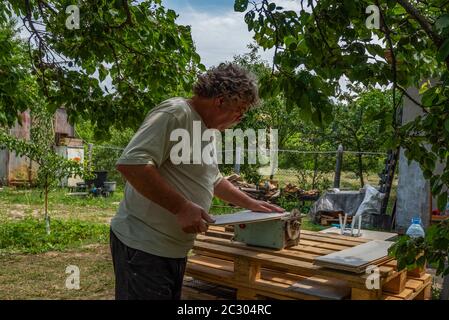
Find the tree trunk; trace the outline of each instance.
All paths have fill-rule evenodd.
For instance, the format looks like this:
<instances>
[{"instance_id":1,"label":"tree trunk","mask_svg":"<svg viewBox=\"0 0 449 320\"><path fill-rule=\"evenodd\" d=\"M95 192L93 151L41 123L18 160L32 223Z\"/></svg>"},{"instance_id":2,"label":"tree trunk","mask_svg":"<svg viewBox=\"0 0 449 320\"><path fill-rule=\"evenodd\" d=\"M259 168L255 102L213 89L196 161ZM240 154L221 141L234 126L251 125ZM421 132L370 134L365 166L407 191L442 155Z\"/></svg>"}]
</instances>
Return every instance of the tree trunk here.
<instances>
[{"instance_id":1,"label":"tree trunk","mask_svg":"<svg viewBox=\"0 0 449 320\"><path fill-rule=\"evenodd\" d=\"M363 164L362 155L360 152L358 155L358 172L360 180L361 186L361 188L363 188L365 184L364 182L363 171Z\"/></svg>"},{"instance_id":2,"label":"tree trunk","mask_svg":"<svg viewBox=\"0 0 449 320\"><path fill-rule=\"evenodd\" d=\"M49 191L48 189L48 185L46 185L45 188L44 192L45 194L44 202L45 220L46 231L47 235L49 235L51 231L50 228L50 221L48 213L48 195Z\"/></svg>"}]
</instances>

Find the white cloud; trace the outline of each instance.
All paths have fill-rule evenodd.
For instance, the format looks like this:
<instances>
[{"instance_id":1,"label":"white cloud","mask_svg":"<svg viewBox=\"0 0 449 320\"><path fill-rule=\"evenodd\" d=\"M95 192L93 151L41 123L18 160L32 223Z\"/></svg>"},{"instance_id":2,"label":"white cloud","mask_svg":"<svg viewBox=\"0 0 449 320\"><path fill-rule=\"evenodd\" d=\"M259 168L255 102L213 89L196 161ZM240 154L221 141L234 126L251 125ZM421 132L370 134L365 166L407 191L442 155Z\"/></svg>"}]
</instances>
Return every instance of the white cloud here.
<instances>
[{"instance_id":1,"label":"white cloud","mask_svg":"<svg viewBox=\"0 0 449 320\"><path fill-rule=\"evenodd\" d=\"M300 0L275 0L274 2L279 6L284 8L284 10L290 10L297 11L299 14L299 10L301 10ZM306 9L307 3L304 3L304 9Z\"/></svg>"},{"instance_id":2,"label":"white cloud","mask_svg":"<svg viewBox=\"0 0 449 320\"><path fill-rule=\"evenodd\" d=\"M234 55L245 53L249 51L247 45L253 42L253 33L248 31L246 23L244 21L244 15L231 10L218 12L203 12L196 10L191 7L176 12L179 14L178 23L185 25L190 25L192 29L192 36L197 47L197 51L202 58L202 62L208 67L219 64L220 62L231 61ZM273 50L263 51L261 50L260 54L263 59L271 63L273 55Z\"/></svg>"}]
</instances>

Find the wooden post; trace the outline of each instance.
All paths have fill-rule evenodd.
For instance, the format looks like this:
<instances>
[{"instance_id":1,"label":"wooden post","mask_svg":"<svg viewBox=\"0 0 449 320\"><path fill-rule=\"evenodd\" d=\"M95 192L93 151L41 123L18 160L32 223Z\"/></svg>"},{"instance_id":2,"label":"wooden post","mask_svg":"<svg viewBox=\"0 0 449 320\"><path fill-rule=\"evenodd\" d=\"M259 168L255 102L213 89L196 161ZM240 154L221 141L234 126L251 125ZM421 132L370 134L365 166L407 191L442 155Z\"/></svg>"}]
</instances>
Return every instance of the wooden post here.
<instances>
[{"instance_id":1,"label":"wooden post","mask_svg":"<svg viewBox=\"0 0 449 320\"><path fill-rule=\"evenodd\" d=\"M341 172L343 157L343 146L340 144L338 148L337 153L336 167L334 181L334 188L340 188L340 182Z\"/></svg>"},{"instance_id":2,"label":"wooden post","mask_svg":"<svg viewBox=\"0 0 449 320\"><path fill-rule=\"evenodd\" d=\"M93 149L93 145L94 144L90 143L88 145L88 166L90 172L91 169L92 157Z\"/></svg>"},{"instance_id":3,"label":"wooden post","mask_svg":"<svg viewBox=\"0 0 449 320\"><path fill-rule=\"evenodd\" d=\"M259 279L261 275L260 265L250 261L250 260L243 257L236 257L234 260L234 277L237 282L247 286L252 283ZM245 288L238 288L237 293L237 300L252 300L257 298L255 292L249 289Z\"/></svg>"}]
</instances>

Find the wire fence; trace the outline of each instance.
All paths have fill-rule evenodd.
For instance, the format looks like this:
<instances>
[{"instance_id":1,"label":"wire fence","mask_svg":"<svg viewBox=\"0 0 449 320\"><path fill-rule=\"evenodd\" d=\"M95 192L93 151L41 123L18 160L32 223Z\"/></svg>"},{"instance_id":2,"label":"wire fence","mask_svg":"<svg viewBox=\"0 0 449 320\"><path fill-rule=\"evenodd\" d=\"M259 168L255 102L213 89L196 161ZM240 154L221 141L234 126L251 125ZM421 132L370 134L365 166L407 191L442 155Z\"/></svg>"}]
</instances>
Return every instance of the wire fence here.
<instances>
[{"instance_id":1,"label":"wire fence","mask_svg":"<svg viewBox=\"0 0 449 320\"><path fill-rule=\"evenodd\" d=\"M305 190L315 189L324 190L334 186L334 181L336 170L338 150L293 150L281 149L277 150L277 169L272 177L260 175L258 169L264 166L259 163L253 164L247 163L249 149L244 149L240 151L234 150L226 151L234 154L234 161L230 164L220 164L220 169L225 176L234 173L240 173L249 183L257 183L272 178L278 182L281 187L289 183L295 185ZM342 150L340 189L357 189L368 183L375 186L379 184L379 173L384 169L387 153L379 152ZM116 181L120 184L125 183L115 168L116 163L125 148L117 146L88 144L86 148L87 157L91 162L95 171L107 171L109 180ZM239 152L242 160L236 163L236 159Z\"/></svg>"}]
</instances>

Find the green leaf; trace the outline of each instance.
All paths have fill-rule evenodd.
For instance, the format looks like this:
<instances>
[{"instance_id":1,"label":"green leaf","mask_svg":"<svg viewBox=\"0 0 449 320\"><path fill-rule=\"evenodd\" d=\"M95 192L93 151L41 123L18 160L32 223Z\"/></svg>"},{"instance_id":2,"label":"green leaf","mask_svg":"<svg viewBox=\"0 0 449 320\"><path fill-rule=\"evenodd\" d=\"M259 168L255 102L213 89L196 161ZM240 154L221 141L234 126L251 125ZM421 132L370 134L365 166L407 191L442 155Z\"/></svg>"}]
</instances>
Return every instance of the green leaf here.
<instances>
[{"instance_id":1,"label":"green leaf","mask_svg":"<svg viewBox=\"0 0 449 320\"><path fill-rule=\"evenodd\" d=\"M427 107L431 107L433 105L433 101L436 97L436 93L435 88L431 88L427 90L426 90L423 95L422 98L422 102L423 106Z\"/></svg>"},{"instance_id":2,"label":"green leaf","mask_svg":"<svg viewBox=\"0 0 449 320\"><path fill-rule=\"evenodd\" d=\"M448 132L449 132L449 119L446 119L444 123L445 130Z\"/></svg>"},{"instance_id":3,"label":"green leaf","mask_svg":"<svg viewBox=\"0 0 449 320\"><path fill-rule=\"evenodd\" d=\"M445 40L439 49L437 55L437 59L442 62L446 60L446 59L449 55L449 38Z\"/></svg>"},{"instance_id":4,"label":"green leaf","mask_svg":"<svg viewBox=\"0 0 449 320\"><path fill-rule=\"evenodd\" d=\"M296 42L296 38L294 36L290 35L284 38L284 42L287 47L291 45L290 44L294 43Z\"/></svg>"},{"instance_id":5,"label":"green leaf","mask_svg":"<svg viewBox=\"0 0 449 320\"><path fill-rule=\"evenodd\" d=\"M442 189L443 185L444 184L438 184L432 187L432 194L434 194L435 195L440 193Z\"/></svg>"},{"instance_id":6,"label":"green leaf","mask_svg":"<svg viewBox=\"0 0 449 320\"><path fill-rule=\"evenodd\" d=\"M234 6L234 10L237 12L242 12L246 11L248 6L249 0L235 0Z\"/></svg>"},{"instance_id":7,"label":"green leaf","mask_svg":"<svg viewBox=\"0 0 449 320\"><path fill-rule=\"evenodd\" d=\"M438 204L438 208L440 211L444 211L447 203L448 198L448 194L449 193L445 192L439 195L438 196L437 202Z\"/></svg>"},{"instance_id":8,"label":"green leaf","mask_svg":"<svg viewBox=\"0 0 449 320\"><path fill-rule=\"evenodd\" d=\"M448 14L444 14L437 19L435 23L435 27L438 33L440 34L444 34L449 27L449 16Z\"/></svg>"}]
</instances>

